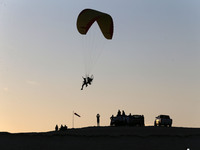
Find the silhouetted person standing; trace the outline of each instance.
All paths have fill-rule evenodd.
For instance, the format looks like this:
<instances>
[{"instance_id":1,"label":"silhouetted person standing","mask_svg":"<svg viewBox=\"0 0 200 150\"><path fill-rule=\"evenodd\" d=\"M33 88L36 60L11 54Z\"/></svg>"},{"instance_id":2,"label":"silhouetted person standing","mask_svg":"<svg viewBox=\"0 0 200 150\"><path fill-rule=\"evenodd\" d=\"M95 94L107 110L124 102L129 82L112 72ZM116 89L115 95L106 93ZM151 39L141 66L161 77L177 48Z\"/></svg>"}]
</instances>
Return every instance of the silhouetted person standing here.
<instances>
[{"instance_id":1,"label":"silhouetted person standing","mask_svg":"<svg viewBox=\"0 0 200 150\"><path fill-rule=\"evenodd\" d=\"M55 131L58 131L58 125L55 126Z\"/></svg>"},{"instance_id":2,"label":"silhouetted person standing","mask_svg":"<svg viewBox=\"0 0 200 150\"><path fill-rule=\"evenodd\" d=\"M63 131L63 125L61 125L60 130L61 131Z\"/></svg>"},{"instance_id":3,"label":"silhouetted person standing","mask_svg":"<svg viewBox=\"0 0 200 150\"><path fill-rule=\"evenodd\" d=\"M125 113L123 109L122 114L122 116L125 116Z\"/></svg>"},{"instance_id":4,"label":"silhouetted person standing","mask_svg":"<svg viewBox=\"0 0 200 150\"><path fill-rule=\"evenodd\" d=\"M121 112L122 111L118 110L117 116L121 116Z\"/></svg>"},{"instance_id":5,"label":"silhouetted person standing","mask_svg":"<svg viewBox=\"0 0 200 150\"><path fill-rule=\"evenodd\" d=\"M97 119L97 126L99 126L100 122L100 115L98 114L96 115Z\"/></svg>"}]
</instances>

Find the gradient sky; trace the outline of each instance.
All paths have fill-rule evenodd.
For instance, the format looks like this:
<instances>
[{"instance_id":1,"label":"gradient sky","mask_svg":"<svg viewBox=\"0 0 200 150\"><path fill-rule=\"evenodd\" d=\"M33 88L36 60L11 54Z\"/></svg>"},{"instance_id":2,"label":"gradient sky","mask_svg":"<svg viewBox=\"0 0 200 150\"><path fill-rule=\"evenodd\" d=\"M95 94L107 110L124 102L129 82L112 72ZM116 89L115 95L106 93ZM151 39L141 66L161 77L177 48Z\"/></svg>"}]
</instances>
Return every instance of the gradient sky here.
<instances>
[{"instance_id":1,"label":"gradient sky","mask_svg":"<svg viewBox=\"0 0 200 150\"><path fill-rule=\"evenodd\" d=\"M162 114L167 114L171 116L174 126L191 127L200 127L200 23L200 0L167 0L163 1L157 0L128 0L124 1L118 0L17 0L0 0L0 131L18 132L41 131L46 131L53 130L56 124L60 125L65 123L70 129L72 126L72 112L74 111L79 114L81 118L75 117L75 127L83 127L96 125L96 113L101 114L100 124L104 126L109 125L111 114L116 115L118 109L125 110L126 113L141 114L145 115L145 125L152 125L156 116ZM81 92L82 77L85 73L84 65L83 42L84 38L79 34L76 28L76 20L79 13L86 8L92 8L109 14L113 17L114 23L114 35L112 40L100 43L103 47L99 46L100 39L95 46L103 50L92 72L95 78L93 84ZM103 37L99 31L98 27L94 26L92 29L97 31L97 35Z\"/></svg>"}]
</instances>

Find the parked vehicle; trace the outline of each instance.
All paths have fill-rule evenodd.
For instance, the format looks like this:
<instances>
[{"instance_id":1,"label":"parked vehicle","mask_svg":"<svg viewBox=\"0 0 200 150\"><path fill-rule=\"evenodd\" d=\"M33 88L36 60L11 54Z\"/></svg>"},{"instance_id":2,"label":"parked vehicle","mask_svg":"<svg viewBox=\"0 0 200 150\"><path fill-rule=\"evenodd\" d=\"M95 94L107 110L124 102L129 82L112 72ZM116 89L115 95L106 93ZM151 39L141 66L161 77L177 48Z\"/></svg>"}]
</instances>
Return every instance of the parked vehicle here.
<instances>
[{"instance_id":1,"label":"parked vehicle","mask_svg":"<svg viewBox=\"0 0 200 150\"><path fill-rule=\"evenodd\" d=\"M128 122L127 122L129 126L144 126L144 116L142 115L132 115L128 116L129 118L128 117Z\"/></svg>"},{"instance_id":2,"label":"parked vehicle","mask_svg":"<svg viewBox=\"0 0 200 150\"><path fill-rule=\"evenodd\" d=\"M172 125L172 120L169 115L160 115L158 116L157 116L154 122L154 126L165 126L168 127L166 126L171 127Z\"/></svg>"},{"instance_id":3,"label":"parked vehicle","mask_svg":"<svg viewBox=\"0 0 200 150\"><path fill-rule=\"evenodd\" d=\"M110 119L111 119L110 125L113 126L144 126L144 116L142 115L134 115L128 114L130 115L125 115L124 110L121 116L121 113L119 111L118 112L117 116L113 116L113 114Z\"/></svg>"}]
</instances>

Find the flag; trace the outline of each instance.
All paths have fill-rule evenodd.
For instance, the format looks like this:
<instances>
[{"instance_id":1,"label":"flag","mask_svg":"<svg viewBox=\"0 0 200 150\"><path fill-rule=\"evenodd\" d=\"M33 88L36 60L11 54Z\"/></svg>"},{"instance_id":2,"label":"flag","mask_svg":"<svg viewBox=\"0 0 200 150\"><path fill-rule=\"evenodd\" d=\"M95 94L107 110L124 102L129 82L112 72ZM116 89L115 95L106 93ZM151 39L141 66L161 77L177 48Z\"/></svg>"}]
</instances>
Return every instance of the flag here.
<instances>
[{"instance_id":1,"label":"flag","mask_svg":"<svg viewBox=\"0 0 200 150\"><path fill-rule=\"evenodd\" d=\"M79 117L81 117L79 114L75 113L73 114Z\"/></svg>"}]
</instances>

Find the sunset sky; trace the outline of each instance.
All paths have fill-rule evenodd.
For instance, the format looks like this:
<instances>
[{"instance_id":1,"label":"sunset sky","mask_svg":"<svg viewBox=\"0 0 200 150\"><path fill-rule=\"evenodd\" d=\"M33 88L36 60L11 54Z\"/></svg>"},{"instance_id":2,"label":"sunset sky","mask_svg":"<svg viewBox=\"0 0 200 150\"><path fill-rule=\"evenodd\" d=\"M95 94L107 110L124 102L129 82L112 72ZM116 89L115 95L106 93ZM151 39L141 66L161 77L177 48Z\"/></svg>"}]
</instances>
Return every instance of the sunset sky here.
<instances>
[{"instance_id":1,"label":"sunset sky","mask_svg":"<svg viewBox=\"0 0 200 150\"><path fill-rule=\"evenodd\" d=\"M200 0L128 0L124 1L120 0L0 0L0 131L19 132L49 131L54 129L55 125L66 124L70 129L72 126L72 112L74 111L80 115L80 118L76 117L74 124L76 128L96 125L96 114L100 113L100 125L105 126L109 125L111 115L117 115L118 109L123 110L128 114L143 114L145 118L145 125L153 125L155 117L161 114L169 114L173 120L173 126L186 127L200 127L200 15ZM111 15L114 22L114 34L112 40L105 40L97 25L92 26L90 33L85 38L77 31L76 22L78 14L85 8L89 8L101 11ZM85 57L87 49L94 49L95 54L101 53L98 58L91 73L94 75L94 83L81 91L82 78L85 74ZM93 39L92 30L97 40L92 43Z\"/></svg>"}]
</instances>

